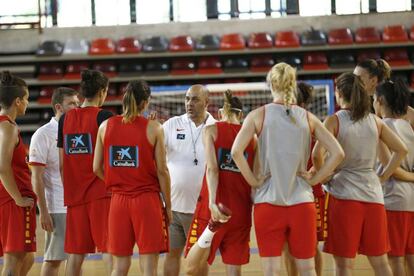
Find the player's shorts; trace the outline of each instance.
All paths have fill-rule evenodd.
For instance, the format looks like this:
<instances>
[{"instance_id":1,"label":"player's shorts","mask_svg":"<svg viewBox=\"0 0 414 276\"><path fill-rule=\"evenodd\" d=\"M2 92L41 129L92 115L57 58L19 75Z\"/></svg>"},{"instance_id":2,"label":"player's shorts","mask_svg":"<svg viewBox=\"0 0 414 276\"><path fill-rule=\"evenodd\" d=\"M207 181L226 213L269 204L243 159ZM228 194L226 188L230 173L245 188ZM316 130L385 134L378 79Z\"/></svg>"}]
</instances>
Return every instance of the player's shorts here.
<instances>
[{"instance_id":1,"label":"player's shorts","mask_svg":"<svg viewBox=\"0 0 414 276\"><path fill-rule=\"evenodd\" d=\"M105 253L107 252L108 224L108 220L110 201L111 199L109 197L91 201L87 203L73 206L68 206L67 209L66 234L65 239L65 252L71 254L80 254L95 253L96 251Z\"/></svg>"},{"instance_id":2,"label":"player's shorts","mask_svg":"<svg viewBox=\"0 0 414 276\"><path fill-rule=\"evenodd\" d=\"M306 259L315 257L316 239L316 209L314 203L305 203L289 206L280 206L267 203L254 204L254 220L259 253L260 257L270 257L281 256L284 245L287 239L290 252L292 256L298 259Z\"/></svg>"},{"instance_id":3,"label":"player's shorts","mask_svg":"<svg viewBox=\"0 0 414 276\"><path fill-rule=\"evenodd\" d=\"M391 249L388 255L396 257L402 257L406 255L414 255L414 212L398 211L392 211L386 210L387 217L388 227Z\"/></svg>"},{"instance_id":4,"label":"player's shorts","mask_svg":"<svg viewBox=\"0 0 414 276\"><path fill-rule=\"evenodd\" d=\"M116 256L127 256L132 255L135 243L137 244L140 254L154 254L168 252L168 231L164 209L163 209L159 193L148 192L135 196L122 195L114 193L112 196L109 218L109 252Z\"/></svg>"},{"instance_id":5,"label":"player's shorts","mask_svg":"<svg viewBox=\"0 0 414 276\"><path fill-rule=\"evenodd\" d=\"M14 201L10 201L0 206L0 257L5 253L32 252L36 252L36 218L35 207L20 207L16 205Z\"/></svg>"},{"instance_id":6,"label":"player's shorts","mask_svg":"<svg viewBox=\"0 0 414 276\"><path fill-rule=\"evenodd\" d=\"M348 258L355 258L357 253L369 256L381 256L389 251L389 243L387 225L387 220L384 205L375 203L370 203L351 200L344 200L335 198L331 195L329 199L328 210L328 226L327 237L324 249L325 252L330 253L336 256Z\"/></svg>"},{"instance_id":7,"label":"player's shorts","mask_svg":"<svg viewBox=\"0 0 414 276\"><path fill-rule=\"evenodd\" d=\"M251 224L247 225L235 225L231 224L231 218L230 221L221 226L217 231L214 236L211 244L208 262L211 265L214 261L217 250L220 251L223 263L229 265L243 265L248 263L250 258L250 249L249 245ZM191 225L187 241L185 255L187 255L192 246L196 243L208 224L208 220L202 218L198 218L195 216Z\"/></svg>"}]
</instances>

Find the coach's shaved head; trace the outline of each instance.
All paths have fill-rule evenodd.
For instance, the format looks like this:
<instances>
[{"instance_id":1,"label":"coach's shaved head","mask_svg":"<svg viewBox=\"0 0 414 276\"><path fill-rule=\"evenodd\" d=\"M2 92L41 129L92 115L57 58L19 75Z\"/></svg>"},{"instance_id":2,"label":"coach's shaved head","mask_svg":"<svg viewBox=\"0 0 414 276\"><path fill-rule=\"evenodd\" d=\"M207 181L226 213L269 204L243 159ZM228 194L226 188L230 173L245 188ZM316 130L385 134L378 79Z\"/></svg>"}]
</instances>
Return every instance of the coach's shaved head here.
<instances>
[{"instance_id":1,"label":"coach's shaved head","mask_svg":"<svg viewBox=\"0 0 414 276\"><path fill-rule=\"evenodd\" d=\"M186 93L185 104L186 112L189 118L197 125L201 124L205 120L207 113L206 114L208 103L208 97L209 91L205 86L200 84L196 84L191 86Z\"/></svg>"}]
</instances>

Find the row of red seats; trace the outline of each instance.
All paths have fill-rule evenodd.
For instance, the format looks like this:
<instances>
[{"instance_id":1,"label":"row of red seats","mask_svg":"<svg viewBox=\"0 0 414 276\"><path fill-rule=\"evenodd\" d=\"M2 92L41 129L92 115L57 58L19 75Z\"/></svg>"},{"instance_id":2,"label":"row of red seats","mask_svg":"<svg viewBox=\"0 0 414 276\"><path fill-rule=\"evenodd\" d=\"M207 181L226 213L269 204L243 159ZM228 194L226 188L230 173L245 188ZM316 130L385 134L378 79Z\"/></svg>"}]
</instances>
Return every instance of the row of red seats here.
<instances>
[{"instance_id":1,"label":"row of red seats","mask_svg":"<svg viewBox=\"0 0 414 276\"><path fill-rule=\"evenodd\" d=\"M155 36L147 39L142 43L136 38L130 37L121 39L116 42L108 38L99 38L92 41L90 47L84 42L82 46L69 43L65 47L74 47L73 52L82 53L82 51L88 51L90 55L106 55L118 53L161 52L165 51L182 52L197 50L235 50L247 48L297 47L301 46L332 44L333 45L345 45L354 43L377 43L381 41L388 43L409 41L409 39L414 40L414 24L411 28L409 34L403 25L386 26L381 34L375 27L363 27L356 30L354 35L349 28L331 29L326 36L324 31L312 29L303 33L300 37L298 33L291 31L283 31L277 32L273 38L270 33L260 32L251 34L246 41L242 34L234 33L224 35L220 38L214 35L206 35L196 42L191 36L187 35L174 37L169 40L161 36ZM39 49L37 55L61 55L65 46L59 42L55 41L46 41ZM67 49L69 54L72 49Z\"/></svg>"},{"instance_id":2,"label":"row of red seats","mask_svg":"<svg viewBox=\"0 0 414 276\"><path fill-rule=\"evenodd\" d=\"M48 104L49 103L55 87L51 86L46 86L48 87L44 87L39 91L37 91L36 95L32 95L32 92L36 92L34 90L30 92L31 94L31 101L36 101L42 103ZM107 99L108 101L115 100L119 99L119 96L122 96L124 91L127 84L126 83L122 83L117 86L111 83L108 89L108 94ZM414 71L410 75L410 79L408 79L408 75L404 74L405 75L400 75L396 76L406 81L414 90ZM230 82L243 82L247 80L230 80ZM74 90L79 90L79 86L71 86ZM209 83L213 83L210 80Z\"/></svg>"},{"instance_id":3,"label":"row of red seats","mask_svg":"<svg viewBox=\"0 0 414 276\"><path fill-rule=\"evenodd\" d=\"M229 57L225 59L221 59L218 57L201 57L197 60L189 58L181 58L173 59L171 62L163 60L151 60L143 64L138 61L128 61L118 64L114 62L97 62L92 65L85 62L77 62L66 64L41 64L38 69L38 78L41 80L46 80L66 78L67 79L80 79L80 71L90 68L104 72L109 77L113 77L117 75L126 76L133 76L144 72L150 75L165 74L177 75L194 74L219 74L225 72L240 72L249 70L255 72L266 72L274 65L276 61L284 61L298 68L302 68L305 70L322 70L330 68L342 68L353 67L356 63L369 58L374 59L382 58L379 51L365 50L367 51L361 51L355 56L346 52L341 52L333 53L328 57L325 52L304 53L303 55L287 55L275 58L271 55L257 55L248 59L244 57ZM382 56L391 66L409 66L411 63L407 50L402 48L385 49ZM411 58L414 64L414 54L413 52Z\"/></svg>"}]
</instances>

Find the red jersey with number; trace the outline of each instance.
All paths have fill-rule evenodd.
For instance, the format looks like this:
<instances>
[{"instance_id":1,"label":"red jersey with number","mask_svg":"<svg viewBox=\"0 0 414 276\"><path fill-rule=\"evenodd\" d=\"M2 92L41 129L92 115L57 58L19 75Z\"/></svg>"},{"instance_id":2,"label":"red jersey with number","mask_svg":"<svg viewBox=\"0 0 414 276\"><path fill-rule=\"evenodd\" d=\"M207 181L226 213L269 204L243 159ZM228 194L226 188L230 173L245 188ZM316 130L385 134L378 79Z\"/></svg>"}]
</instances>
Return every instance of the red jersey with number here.
<instances>
[{"instance_id":1,"label":"red jersey with number","mask_svg":"<svg viewBox=\"0 0 414 276\"><path fill-rule=\"evenodd\" d=\"M119 115L108 119L104 140L104 159L105 183L112 192L129 195L137 195L147 192L159 192L160 190L156 168L154 146L149 143L147 136L147 128L149 120L141 116L137 116L132 122L126 123L122 122L123 117Z\"/></svg>"},{"instance_id":2,"label":"red jersey with number","mask_svg":"<svg viewBox=\"0 0 414 276\"><path fill-rule=\"evenodd\" d=\"M26 147L24 145L19 132L18 137L19 141L13 152L12 160L11 164L14 178L18 189L22 196L32 198L36 200L36 196L32 189L30 171L26 161L27 151ZM13 200L13 199L4 187L2 182L0 180L0 206L4 204ZM8 117L0 114L0 122L8 121L12 124L16 124Z\"/></svg>"},{"instance_id":3,"label":"red jersey with number","mask_svg":"<svg viewBox=\"0 0 414 276\"><path fill-rule=\"evenodd\" d=\"M216 203L222 203L232 211L232 216L228 223L235 226L242 226L251 225L251 213L252 209L251 188L240 172L237 166L231 156L231 148L236 137L242 126L225 122L216 122L217 132L217 136L214 143L217 162L219 169L219 178L216 196ZM204 178L199 200L199 218L210 219L208 191L206 179L206 174ZM245 150L244 155L250 167L253 168L254 154L254 144L252 140Z\"/></svg>"},{"instance_id":4,"label":"red jersey with number","mask_svg":"<svg viewBox=\"0 0 414 276\"><path fill-rule=\"evenodd\" d=\"M64 205L71 206L86 203L90 201L110 196L108 195L104 182L95 175L93 171L93 163L94 151L98 129L97 117L101 109L97 107L85 107L78 108L68 111L65 115L62 133L63 135L63 175L64 197Z\"/></svg>"}]
</instances>

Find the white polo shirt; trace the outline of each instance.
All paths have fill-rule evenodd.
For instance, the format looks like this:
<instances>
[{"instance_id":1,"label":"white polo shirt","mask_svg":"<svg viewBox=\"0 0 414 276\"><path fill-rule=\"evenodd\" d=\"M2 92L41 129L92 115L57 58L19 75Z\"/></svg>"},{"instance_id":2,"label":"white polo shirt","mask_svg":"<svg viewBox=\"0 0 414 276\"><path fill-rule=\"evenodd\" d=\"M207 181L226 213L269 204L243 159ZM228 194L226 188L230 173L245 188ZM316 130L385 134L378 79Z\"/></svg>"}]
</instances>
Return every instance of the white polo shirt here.
<instances>
[{"instance_id":1,"label":"white polo shirt","mask_svg":"<svg viewBox=\"0 0 414 276\"><path fill-rule=\"evenodd\" d=\"M197 201L201 188L206 165L203 142L202 141L202 130L204 126L214 124L216 121L210 113L205 124L200 124L197 128L192 120L188 118L187 114L183 114L169 119L163 124L167 154L167 164L171 179L171 192L172 210L177 212L188 213L194 213ZM197 165L194 164L194 151L193 142L195 146Z\"/></svg>"},{"instance_id":2,"label":"white polo shirt","mask_svg":"<svg viewBox=\"0 0 414 276\"><path fill-rule=\"evenodd\" d=\"M31 141L29 153L29 164L41 166L45 166L43 179L45 186L45 194L47 207L50 213L66 213L66 207L64 207L63 194L63 185L61 179L59 167L59 157L57 143L58 123L54 117L49 122L38 129L33 135Z\"/></svg>"}]
</instances>

